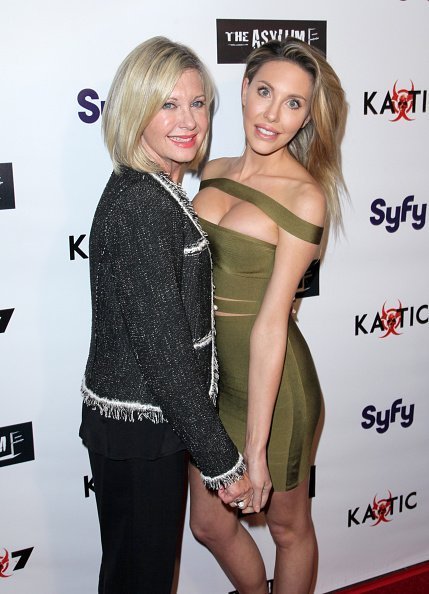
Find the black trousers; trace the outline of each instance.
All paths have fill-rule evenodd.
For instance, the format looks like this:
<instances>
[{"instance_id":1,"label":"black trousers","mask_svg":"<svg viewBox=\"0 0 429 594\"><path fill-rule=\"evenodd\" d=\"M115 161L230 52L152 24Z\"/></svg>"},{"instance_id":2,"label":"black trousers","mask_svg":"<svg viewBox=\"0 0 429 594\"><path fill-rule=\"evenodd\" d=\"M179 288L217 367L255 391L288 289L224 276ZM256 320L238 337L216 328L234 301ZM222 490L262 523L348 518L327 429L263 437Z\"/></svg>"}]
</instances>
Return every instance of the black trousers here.
<instances>
[{"instance_id":1,"label":"black trousers","mask_svg":"<svg viewBox=\"0 0 429 594\"><path fill-rule=\"evenodd\" d=\"M182 531L186 483L187 453L183 451L154 460L134 458L125 460L113 460L90 451L89 455L93 477L101 533L102 553L98 594L170 594L172 584L177 546Z\"/></svg>"}]
</instances>

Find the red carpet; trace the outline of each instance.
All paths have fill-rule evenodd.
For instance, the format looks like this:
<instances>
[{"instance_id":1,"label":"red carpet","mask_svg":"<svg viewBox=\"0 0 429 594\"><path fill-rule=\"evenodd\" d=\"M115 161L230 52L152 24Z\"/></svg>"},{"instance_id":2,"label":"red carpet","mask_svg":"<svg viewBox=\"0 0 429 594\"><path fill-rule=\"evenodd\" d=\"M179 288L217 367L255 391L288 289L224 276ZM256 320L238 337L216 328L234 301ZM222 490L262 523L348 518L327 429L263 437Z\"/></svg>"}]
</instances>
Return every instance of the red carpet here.
<instances>
[{"instance_id":1,"label":"red carpet","mask_svg":"<svg viewBox=\"0 0 429 594\"><path fill-rule=\"evenodd\" d=\"M364 582L342 589L333 591L326 594L409 594L429 594L429 562L425 562L383 576L375 579Z\"/></svg>"}]
</instances>

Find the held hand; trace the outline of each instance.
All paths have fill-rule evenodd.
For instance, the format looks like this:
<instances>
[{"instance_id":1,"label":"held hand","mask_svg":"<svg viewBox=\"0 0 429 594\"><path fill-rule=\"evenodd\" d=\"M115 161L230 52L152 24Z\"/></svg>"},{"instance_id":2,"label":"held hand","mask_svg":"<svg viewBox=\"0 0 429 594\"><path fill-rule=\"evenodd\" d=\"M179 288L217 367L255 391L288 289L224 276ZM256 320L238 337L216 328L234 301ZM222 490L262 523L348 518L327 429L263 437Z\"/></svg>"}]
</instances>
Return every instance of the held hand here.
<instances>
[{"instance_id":1,"label":"held hand","mask_svg":"<svg viewBox=\"0 0 429 594\"><path fill-rule=\"evenodd\" d=\"M248 507L252 500L253 490L248 474L246 472L239 480L225 487L221 487L218 491L218 495L224 504L228 504L232 507L239 507L240 509L244 509Z\"/></svg>"},{"instance_id":2,"label":"held hand","mask_svg":"<svg viewBox=\"0 0 429 594\"><path fill-rule=\"evenodd\" d=\"M252 482L253 490L253 499L250 505L242 511L244 513L260 512L266 504L272 488L272 484L266 460L266 453L262 455L245 457L248 470Z\"/></svg>"}]
</instances>

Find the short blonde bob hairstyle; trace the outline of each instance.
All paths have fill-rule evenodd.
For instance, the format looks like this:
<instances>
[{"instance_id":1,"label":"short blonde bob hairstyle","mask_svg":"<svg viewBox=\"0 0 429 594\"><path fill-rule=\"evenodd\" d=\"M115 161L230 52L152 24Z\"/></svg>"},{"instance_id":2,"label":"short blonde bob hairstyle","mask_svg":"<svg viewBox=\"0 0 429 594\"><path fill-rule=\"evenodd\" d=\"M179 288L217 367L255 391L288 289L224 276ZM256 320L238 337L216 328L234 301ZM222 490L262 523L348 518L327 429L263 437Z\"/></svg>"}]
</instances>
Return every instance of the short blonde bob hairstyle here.
<instances>
[{"instance_id":1,"label":"short blonde bob hairstyle","mask_svg":"<svg viewBox=\"0 0 429 594\"><path fill-rule=\"evenodd\" d=\"M342 225L340 194L347 195L341 167L341 143L344 133L348 109L344 91L338 77L321 52L300 40L291 37L281 41L271 41L252 51L247 60L244 76L250 83L261 66L270 61L288 61L298 65L311 76L314 84L310 110L311 119L297 134L288 145L288 150L309 172L320 185L327 199L329 217L337 231Z\"/></svg>"},{"instance_id":2,"label":"short blonde bob hairstyle","mask_svg":"<svg viewBox=\"0 0 429 594\"><path fill-rule=\"evenodd\" d=\"M139 171L157 172L162 168L151 159L142 146L140 141L143 131L170 96L179 78L185 70L193 69L199 72L201 77L208 110L209 120L215 92L213 83L205 66L192 50L183 45L158 36L150 39L137 46L124 60L118 69L110 88L103 112L102 121L102 129L105 142L112 160L115 172L119 173L123 165ZM197 170L205 155L209 140L207 135L193 160L187 168Z\"/></svg>"}]
</instances>

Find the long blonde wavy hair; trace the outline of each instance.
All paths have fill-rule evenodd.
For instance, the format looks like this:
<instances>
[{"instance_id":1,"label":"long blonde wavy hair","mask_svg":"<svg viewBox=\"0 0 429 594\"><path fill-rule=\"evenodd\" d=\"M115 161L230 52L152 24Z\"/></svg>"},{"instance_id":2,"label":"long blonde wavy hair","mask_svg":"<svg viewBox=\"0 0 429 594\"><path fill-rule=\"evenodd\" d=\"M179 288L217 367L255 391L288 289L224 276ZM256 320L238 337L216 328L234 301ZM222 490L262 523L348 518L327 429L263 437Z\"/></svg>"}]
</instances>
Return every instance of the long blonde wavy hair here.
<instances>
[{"instance_id":1,"label":"long blonde wavy hair","mask_svg":"<svg viewBox=\"0 0 429 594\"><path fill-rule=\"evenodd\" d=\"M321 52L296 38L288 38L283 41L273 40L254 50L247 58L244 76L250 83L261 66L267 62L285 60L295 63L311 75L314 84L310 110L311 118L305 127L301 128L288 145L289 151L309 172L319 184L324 192L327 200L329 218L336 231L342 227L342 221L340 196L347 193L341 166L341 154L340 147L345 128L347 113L347 105L344 92L338 77Z\"/></svg>"}]
</instances>

